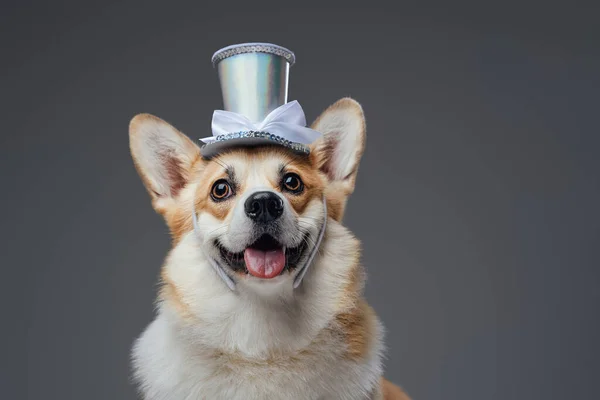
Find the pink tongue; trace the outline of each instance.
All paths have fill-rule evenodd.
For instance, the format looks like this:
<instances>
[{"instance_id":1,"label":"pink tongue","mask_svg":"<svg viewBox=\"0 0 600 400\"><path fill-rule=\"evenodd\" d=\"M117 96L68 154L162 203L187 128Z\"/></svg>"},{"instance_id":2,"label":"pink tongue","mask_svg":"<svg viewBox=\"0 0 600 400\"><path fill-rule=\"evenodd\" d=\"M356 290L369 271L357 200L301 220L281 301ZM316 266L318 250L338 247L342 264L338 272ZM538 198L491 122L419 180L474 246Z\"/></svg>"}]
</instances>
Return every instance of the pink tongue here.
<instances>
[{"instance_id":1,"label":"pink tongue","mask_svg":"<svg viewBox=\"0 0 600 400\"><path fill-rule=\"evenodd\" d=\"M249 273L256 277L267 279L270 279L279 275L285 267L285 255L282 248L265 252L257 249L247 248L244 252L244 260Z\"/></svg>"}]
</instances>

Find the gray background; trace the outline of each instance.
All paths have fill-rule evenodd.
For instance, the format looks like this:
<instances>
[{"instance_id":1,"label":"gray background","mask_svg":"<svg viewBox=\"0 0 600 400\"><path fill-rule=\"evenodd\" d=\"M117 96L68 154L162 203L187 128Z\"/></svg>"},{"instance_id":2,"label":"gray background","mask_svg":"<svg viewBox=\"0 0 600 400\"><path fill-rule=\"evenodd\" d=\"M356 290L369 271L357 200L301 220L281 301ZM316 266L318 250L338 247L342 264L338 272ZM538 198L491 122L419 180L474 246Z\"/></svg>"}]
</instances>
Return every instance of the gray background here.
<instances>
[{"instance_id":1,"label":"gray background","mask_svg":"<svg viewBox=\"0 0 600 400\"><path fill-rule=\"evenodd\" d=\"M149 1L137 3L110 0L99 2L3 2L0 17L1 68L2 278L2 317L0 369L1 399L135 399L128 364L130 344L152 318L158 270L169 247L167 229L154 211L129 158L127 128L130 118L141 111L157 114L196 139L209 133L211 110L222 107L217 77L208 59L221 46L247 41L271 41L294 49L299 62L291 70L290 99L299 99L311 121L334 100L350 94L363 104L368 121L368 146L345 221L364 242L364 259L369 272L367 296L388 327L387 377L404 386L415 399L598 399L595 383L600 373L598 336L600 206L598 96L600 63L597 11L586 5L519 2L477 6L446 2L418 7L405 4L309 5L299 1L263 4L222 1L181 4Z\"/></svg>"}]
</instances>

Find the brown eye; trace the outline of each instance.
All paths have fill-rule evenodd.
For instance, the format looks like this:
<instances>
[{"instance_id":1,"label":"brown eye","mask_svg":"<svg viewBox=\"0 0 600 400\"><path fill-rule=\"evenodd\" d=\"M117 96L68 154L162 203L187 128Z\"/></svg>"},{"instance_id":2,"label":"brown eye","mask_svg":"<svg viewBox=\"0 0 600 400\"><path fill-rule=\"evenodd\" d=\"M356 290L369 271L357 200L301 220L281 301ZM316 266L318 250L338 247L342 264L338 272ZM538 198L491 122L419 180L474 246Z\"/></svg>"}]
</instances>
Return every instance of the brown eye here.
<instances>
[{"instance_id":1,"label":"brown eye","mask_svg":"<svg viewBox=\"0 0 600 400\"><path fill-rule=\"evenodd\" d=\"M301 193L304 187L303 183L301 179L297 174L293 173L287 173L283 178L283 185L284 189L296 194Z\"/></svg>"},{"instance_id":2,"label":"brown eye","mask_svg":"<svg viewBox=\"0 0 600 400\"><path fill-rule=\"evenodd\" d=\"M225 180L218 180L213 186L211 192L211 197L216 201L221 201L226 199L231 196L233 192L229 183Z\"/></svg>"}]
</instances>

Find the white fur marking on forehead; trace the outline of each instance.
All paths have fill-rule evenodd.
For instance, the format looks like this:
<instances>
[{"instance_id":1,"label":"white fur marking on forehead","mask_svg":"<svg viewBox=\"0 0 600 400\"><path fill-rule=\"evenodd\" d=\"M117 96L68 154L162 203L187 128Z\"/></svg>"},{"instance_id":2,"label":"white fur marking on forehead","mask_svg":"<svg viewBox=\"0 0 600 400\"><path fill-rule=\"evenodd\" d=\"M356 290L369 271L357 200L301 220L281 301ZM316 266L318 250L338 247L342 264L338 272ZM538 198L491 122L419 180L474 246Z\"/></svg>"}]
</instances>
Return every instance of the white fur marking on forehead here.
<instances>
[{"instance_id":1,"label":"white fur marking on forehead","mask_svg":"<svg viewBox=\"0 0 600 400\"><path fill-rule=\"evenodd\" d=\"M274 152L266 157L255 157L248 155L244 157L234 156L223 159L224 163L231 168L237 179L247 190L260 187L270 188L272 181L278 179L281 166L287 164L289 159L282 155Z\"/></svg>"}]
</instances>

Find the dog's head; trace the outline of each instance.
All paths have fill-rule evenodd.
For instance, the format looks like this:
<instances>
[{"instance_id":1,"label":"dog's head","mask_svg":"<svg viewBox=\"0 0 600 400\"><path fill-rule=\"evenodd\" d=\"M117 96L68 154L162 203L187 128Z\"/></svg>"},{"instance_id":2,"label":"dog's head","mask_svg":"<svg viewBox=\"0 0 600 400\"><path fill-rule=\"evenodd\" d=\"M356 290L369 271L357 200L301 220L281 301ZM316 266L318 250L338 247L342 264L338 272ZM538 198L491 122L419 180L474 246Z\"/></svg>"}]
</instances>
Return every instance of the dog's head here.
<instances>
[{"instance_id":1,"label":"dog's head","mask_svg":"<svg viewBox=\"0 0 600 400\"><path fill-rule=\"evenodd\" d=\"M272 146L233 149L206 161L200 156L199 147L189 138L161 119L145 114L136 116L130 124L130 146L135 165L151 197L155 210L164 216L172 234L175 249L189 234L197 241L204 256L217 262L228 276L238 284L258 290L268 290L269 285L286 285L294 280L316 245L326 217L339 222L343 215L347 198L354 189L358 166L365 144L365 125L362 109L356 101L345 97L332 105L316 120L312 127L324 135L311 145L310 157L296 155L282 147Z\"/></svg>"}]
</instances>

